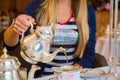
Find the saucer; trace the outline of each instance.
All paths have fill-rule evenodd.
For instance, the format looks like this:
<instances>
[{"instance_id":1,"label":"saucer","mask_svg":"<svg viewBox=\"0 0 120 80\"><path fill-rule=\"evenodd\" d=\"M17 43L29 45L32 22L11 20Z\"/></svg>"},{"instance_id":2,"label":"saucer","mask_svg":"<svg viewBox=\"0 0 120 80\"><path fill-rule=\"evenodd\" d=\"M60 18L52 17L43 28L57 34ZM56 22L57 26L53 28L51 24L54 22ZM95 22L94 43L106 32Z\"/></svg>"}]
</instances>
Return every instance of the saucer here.
<instances>
[{"instance_id":1,"label":"saucer","mask_svg":"<svg viewBox=\"0 0 120 80\"><path fill-rule=\"evenodd\" d=\"M53 78L49 78L51 79L47 79L50 80L56 80ZM84 80L85 79L80 78L80 80Z\"/></svg>"},{"instance_id":2,"label":"saucer","mask_svg":"<svg viewBox=\"0 0 120 80\"><path fill-rule=\"evenodd\" d=\"M104 74L105 72L103 70L97 69L92 69L86 68L82 70L80 76L81 74L81 78L88 78L97 77Z\"/></svg>"}]
</instances>

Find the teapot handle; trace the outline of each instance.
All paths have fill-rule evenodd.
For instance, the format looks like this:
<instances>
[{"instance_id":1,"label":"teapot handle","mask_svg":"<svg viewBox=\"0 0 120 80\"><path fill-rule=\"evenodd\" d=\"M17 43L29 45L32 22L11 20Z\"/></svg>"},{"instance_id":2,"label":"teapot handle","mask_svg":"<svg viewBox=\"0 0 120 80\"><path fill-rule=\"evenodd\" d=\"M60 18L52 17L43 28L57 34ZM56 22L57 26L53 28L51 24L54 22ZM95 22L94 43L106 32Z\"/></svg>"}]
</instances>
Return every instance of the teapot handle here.
<instances>
[{"instance_id":1,"label":"teapot handle","mask_svg":"<svg viewBox=\"0 0 120 80\"><path fill-rule=\"evenodd\" d=\"M30 33L34 33L34 31L33 27L34 27L31 20L29 21L30 25ZM20 44L21 43L24 37L24 33L23 32L20 40Z\"/></svg>"},{"instance_id":2,"label":"teapot handle","mask_svg":"<svg viewBox=\"0 0 120 80\"><path fill-rule=\"evenodd\" d=\"M30 25L30 33L34 33L34 28L33 30L34 25L33 25L31 20L29 21Z\"/></svg>"}]
</instances>

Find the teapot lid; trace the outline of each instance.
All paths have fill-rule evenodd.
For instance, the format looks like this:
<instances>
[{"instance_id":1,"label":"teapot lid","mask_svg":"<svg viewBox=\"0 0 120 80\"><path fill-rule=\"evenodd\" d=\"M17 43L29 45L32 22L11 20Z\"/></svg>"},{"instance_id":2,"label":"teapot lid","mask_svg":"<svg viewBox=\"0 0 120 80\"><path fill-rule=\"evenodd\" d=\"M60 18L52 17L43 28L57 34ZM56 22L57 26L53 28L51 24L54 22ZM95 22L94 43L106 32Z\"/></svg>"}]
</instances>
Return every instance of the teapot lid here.
<instances>
[{"instance_id":1,"label":"teapot lid","mask_svg":"<svg viewBox=\"0 0 120 80\"><path fill-rule=\"evenodd\" d=\"M7 55L7 49L5 47L3 50L4 54L3 57L0 58L0 70L17 70L19 68L20 64L20 63L16 57Z\"/></svg>"}]
</instances>

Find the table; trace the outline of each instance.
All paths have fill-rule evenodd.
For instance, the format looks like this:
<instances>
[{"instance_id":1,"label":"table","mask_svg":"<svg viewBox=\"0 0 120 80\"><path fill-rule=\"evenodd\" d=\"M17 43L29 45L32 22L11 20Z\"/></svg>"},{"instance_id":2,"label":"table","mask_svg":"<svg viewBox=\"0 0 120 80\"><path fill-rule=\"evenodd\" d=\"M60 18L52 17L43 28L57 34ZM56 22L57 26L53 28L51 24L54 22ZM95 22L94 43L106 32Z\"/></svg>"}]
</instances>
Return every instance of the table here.
<instances>
[{"instance_id":1,"label":"table","mask_svg":"<svg viewBox=\"0 0 120 80\"><path fill-rule=\"evenodd\" d=\"M106 58L106 59L108 63L110 53L109 52L109 37L107 36L101 36L103 37L99 37L96 42L95 48L95 52L102 55ZM120 39L118 39L117 42L117 48L116 53L117 51L117 56L120 57ZM112 49L116 46L113 46L114 43L112 38L112 44L111 45ZM113 50L111 50L111 53L113 53Z\"/></svg>"},{"instance_id":2,"label":"table","mask_svg":"<svg viewBox=\"0 0 120 80\"><path fill-rule=\"evenodd\" d=\"M98 77L87 78L83 79L80 80L105 80L105 75L102 76ZM55 75L51 75L49 76L44 77L40 78L33 79L36 80L49 80L49 78L53 78L54 76ZM104 71L105 71L106 74L108 70L108 66L104 67L100 67L96 69L100 69ZM115 80L115 78L111 76L107 79L110 80Z\"/></svg>"}]
</instances>

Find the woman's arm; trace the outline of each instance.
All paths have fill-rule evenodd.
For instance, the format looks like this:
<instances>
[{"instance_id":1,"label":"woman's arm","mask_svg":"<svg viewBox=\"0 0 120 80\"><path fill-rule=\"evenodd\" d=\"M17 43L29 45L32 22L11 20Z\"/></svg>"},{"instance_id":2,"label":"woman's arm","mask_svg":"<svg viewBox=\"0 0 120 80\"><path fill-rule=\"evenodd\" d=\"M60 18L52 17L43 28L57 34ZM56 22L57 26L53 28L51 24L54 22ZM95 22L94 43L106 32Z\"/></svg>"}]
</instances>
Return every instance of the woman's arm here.
<instances>
[{"instance_id":1,"label":"woman's arm","mask_svg":"<svg viewBox=\"0 0 120 80\"><path fill-rule=\"evenodd\" d=\"M95 38L96 34L96 22L95 13L94 9L90 6L88 6L88 21L90 29L90 34L89 39L86 46L83 57L82 59L78 59L77 62L79 64L82 66L87 68L92 67L94 60L95 53L95 49L96 37Z\"/></svg>"}]
</instances>

